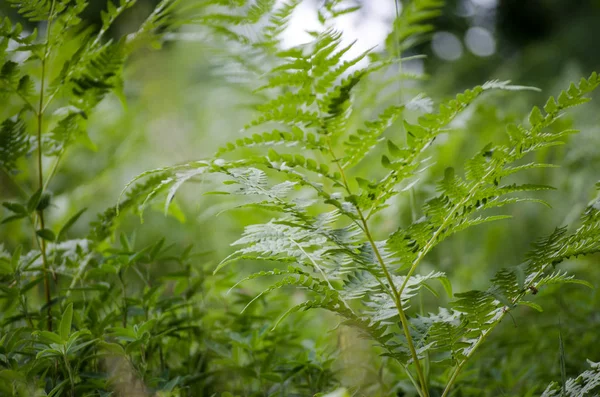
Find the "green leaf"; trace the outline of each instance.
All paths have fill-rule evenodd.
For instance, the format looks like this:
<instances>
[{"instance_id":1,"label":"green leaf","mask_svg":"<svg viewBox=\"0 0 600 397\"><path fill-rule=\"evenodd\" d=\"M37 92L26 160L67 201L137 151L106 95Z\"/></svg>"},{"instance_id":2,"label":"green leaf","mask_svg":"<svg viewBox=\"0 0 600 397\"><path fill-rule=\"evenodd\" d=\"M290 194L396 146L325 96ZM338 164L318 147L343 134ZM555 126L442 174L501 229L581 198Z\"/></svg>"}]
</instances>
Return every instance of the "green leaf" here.
<instances>
[{"instance_id":1,"label":"green leaf","mask_svg":"<svg viewBox=\"0 0 600 397\"><path fill-rule=\"evenodd\" d=\"M150 333L154 327L156 325L157 321L156 319L151 319L141 325L137 330L137 334L139 338L140 337L145 333Z\"/></svg>"},{"instance_id":2,"label":"green leaf","mask_svg":"<svg viewBox=\"0 0 600 397\"><path fill-rule=\"evenodd\" d=\"M51 195L48 193L44 192L41 196L38 203L36 207L36 211L42 211L46 209L50 205L51 199Z\"/></svg>"},{"instance_id":3,"label":"green leaf","mask_svg":"<svg viewBox=\"0 0 600 397\"><path fill-rule=\"evenodd\" d=\"M113 355L121 356L125 356L126 355L125 351L122 346L116 343L105 342L101 342L99 345L100 348L107 351L109 353Z\"/></svg>"},{"instance_id":4,"label":"green leaf","mask_svg":"<svg viewBox=\"0 0 600 397\"><path fill-rule=\"evenodd\" d=\"M554 98L555 97L550 97L547 101L544 107L544 109L548 114L552 114L558 111L558 106Z\"/></svg>"},{"instance_id":5,"label":"green leaf","mask_svg":"<svg viewBox=\"0 0 600 397\"><path fill-rule=\"evenodd\" d=\"M569 284L576 284L585 286L593 290L595 287L589 282L585 280L583 280L571 278L572 279L567 279L563 281L564 283Z\"/></svg>"},{"instance_id":6,"label":"green leaf","mask_svg":"<svg viewBox=\"0 0 600 397\"><path fill-rule=\"evenodd\" d=\"M27 215L27 208L24 206L18 203L7 202L3 202L2 205L10 211L16 214L23 215Z\"/></svg>"},{"instance_id":7,"label":"green leaf","mask_svg":"<svg viewBox=\"0 0 600 397\"><path fill-rule=\"evenodd\" d=\"M64 343L64 342L63 338L62 340L59 335L53 332L45 331L37 331L33 334L37 337L44 343L48 345L52 343L56 344L60 344L59 345Z\"/></svg>"},{"instance_id":8,"label":"green leaf","mask_svg":"<svg viewBox=\"0 0 600 397\"><path fill-rule=\"evenodd\" d=\"M126 235L124 234L126 233L121 233L119 237L122 249L126 252L131 252L131 247Z\"/></svg>"},{"instance_id":9,"label":"green leaf","mask_svg":"<svg viewBox=\"0 0 600 397\"><path fill-rule=\"evenodd\" d=\"M449 298L450 298L453 296L452 285L450 281L447 277L438 277L438 280L442 285Z\"/></svg>"},{"instance_id":10,"label":"green leaf","mask_svg":"<svg viewBox=\"0 0 600 397\"><path fill-rule=\"evenodd\" d=\"M531 126L534 126L539 124L544 120L544 116L542 114L540 109L536 106L534 106L529 116L529 121Z\"/></svg>"},{"instance_id":11,"label":"green leaf","mask_svg":"<svg viewBox=\"0 0 600 397\"><path fill-rule=\"evenodd\" d=\"M538 304L530 301L520 301L519 300L518 305L527 306L539 312L543 312L543 308Z\"/></svg>"},{"instance_id":12,"label":"green leaf","mask_svg":"<svg viewBox=\"0 0 600 397\"><path fill-rule=\"evenodd\" d=\"M11 258L11 266L13 271L15 271L18 269L22 251L23 246L19 244L15 249Z\"/></svg>"},{"instance_id":13,"label":"green leaf","mask_svg":"<svg viewBox=\"0 0 600 397\"><path fill-rule=\"evenodd\" d=\"M1 224L6 224L26 217L28 215L24 215L20 214L18 215L14 215L4 218L0 223Z\"/></svg>"},{"instance_id":14,"label":"green leaf","mask_svg":"<svg viewBox=\"0 0 600 397\"><path fill-rule=\"evenodd\" d=\"M28 213L32 213L37 207L39 202L42 195L42 189L38 189L29 199L27 203L27 209Z\"/></svg>"},{"instance_id":15,"label":"green leaf","mask_svg":"<svg viewBox=\"0 0 600 397\"><path fill-rule=\"evenodd\" d=\"M386 155L383 155L381 158L381 164L386 168L393 168L392 165L391 161L389 159Z\"/></svg>"},{"instance_id":16,"label":"green leaf","mask_svg":"<svg viewBox=\"0 0 600 397\"><path fill-rule=\"evenodd\" d=\"M177 376L162 386L161 389L162 391L171 392L172 392L175 387L179 384L182 379L180 376Z\"/></svg>"},{"instance_id":17,"label":"green leaf","mask_svg":"<svg viewBox=\"0 0 600 397\"><path fill-rule=\"evenodd\" d=\"M390 140L387 140L388 149L391 155L395 157L401 157L404 155L404 151L402 150Z\"/></svg>"},{"instance_id":18,"label":"green leaf","mask_svg":"<svg viewBox=\"0 0 600 397\"><path fill-rule=\"evenodd\" d=\"M55 240L55 236L54 232L49 229L42 229L36 231L36 234L43 239L51 242Z\"/></svg>"},{"instance_id":19,"label":"green leaf","mask_svg":"<svg viewBox=\"0 0 600 397\"><path fill-rule=\"evenodd\" d=\"M64 237L66 233L87 209L85 208L81 210L80 210L67 221L60 230L56 238L57 241L59 241Z\"/></svg>"},{"instance_id":20,"label":"green leaf","mask_svg":"<svg viewBox=\"0 0 600 397\"><path fill-rule=\"evenodd\" d=\"M73 303L70 303L63 312L59 327L59 334L63 341L67 341L69 337L71 331L71 327L73 314Z\"/></svg>"}]
</instances>

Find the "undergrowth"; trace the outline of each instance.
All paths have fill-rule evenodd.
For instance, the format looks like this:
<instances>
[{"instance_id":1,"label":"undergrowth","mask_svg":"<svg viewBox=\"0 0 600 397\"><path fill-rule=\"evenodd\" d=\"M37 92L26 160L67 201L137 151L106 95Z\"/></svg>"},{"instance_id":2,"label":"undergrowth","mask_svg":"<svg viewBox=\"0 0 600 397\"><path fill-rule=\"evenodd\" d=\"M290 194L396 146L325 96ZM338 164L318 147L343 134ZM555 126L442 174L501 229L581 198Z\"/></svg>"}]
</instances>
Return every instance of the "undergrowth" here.
<instances>
[{"instance_id":1,"label":"undergrowth","mask_svg":"<svg viewBox=\"0 0 600 397\"><path fill-rule=\"evenodd\" d=\"M337 18L360 8L339 0L326 1L318 10L322 30L311 32L310 43L283 49L280 37L300 1L161 1L136 31L120 38L106 37L112 24L135 0L109 1L100 28L85 27L80 17L87 3L80 0L9 0L24 18L44 29L28 32L5 17L0 26L1 93L0 166L21 197L2 203L8 214L1 223L29 230L30 241L7 241L0 252L2 303L0 346L0 392L4 395L93 396L97 395L226 396L324 395L343 385L335 371L336 350L306 342L286 319L293 313L322 308L336 315L327 328L347 327L373 345L393 376L393 384L373 392L353 386L337 395L378 395L461 396L461 375L500 323L522 306L542 310L536 295L547 286L564 283L591 284L577 279L560 265L568 259L597 253L600 249L600 200L591 201L575 225L562 226L536 242L520 263L497 272L485 289L454 292L452 278L428 260L432 250L461 231L511 217L503 212L506 205L549 204L534 193L553 187L523 181L531 171L555 167L536 160L536 154L567 141L577 131L558 123L566 112L589 101L589 94L600 85L597 73L574 83L540 107L534 106L523 122L504 126L506 133L468 158L465 153L463 171L447 168L442 175L430 175L432 147L440 148L457 129L465 110L492 95L516 95L531 88L493 79L437 104L422 92L421 77L405 67L420 57L407 55L425 40L444 3L437 0L412 0L398 14L384 48L349 57L353 46L331 24ZM242 136L222 146L213 157L145 172L128 184L118 203L97 216L86 236L71 240L69 231L86 209L79 208L62 224L48 224L47 213L53 209L52 178L61 171L61 160L79 146L93 147L87 133L87 120L107 94L123 97L123 66L128 56L175 36L183 24L196 24L224 46L219 59L237 66L236 82L252 92L256 116L246 124ZM164 239L140 249L132 237L117 230L124 211L140 212L161 193L166 193L166 212L183 183L200 179L216 188L210 194L243 196L230 201L236 212L257 211L271 219L245 227L232 252L214 268L190 247L171 246ZM543 395L595 396L600 380L597 362L576 378L549 385ZM262 297L288 286L303 290L305 300L282 311ZM266 261L265 269L231 281L219 271L228 265L254 266ZM241 287L242 283L266 277L270 283L251 298ZM231 306L214 297L210 284L229 285ZM420 201L414 194L430 177L437 178L436 190ZM399 205L409 206L413 219L402 222L395 212ZM423 307L422 291L431 291L435 299Z\"/></svg>"}]
</instances>

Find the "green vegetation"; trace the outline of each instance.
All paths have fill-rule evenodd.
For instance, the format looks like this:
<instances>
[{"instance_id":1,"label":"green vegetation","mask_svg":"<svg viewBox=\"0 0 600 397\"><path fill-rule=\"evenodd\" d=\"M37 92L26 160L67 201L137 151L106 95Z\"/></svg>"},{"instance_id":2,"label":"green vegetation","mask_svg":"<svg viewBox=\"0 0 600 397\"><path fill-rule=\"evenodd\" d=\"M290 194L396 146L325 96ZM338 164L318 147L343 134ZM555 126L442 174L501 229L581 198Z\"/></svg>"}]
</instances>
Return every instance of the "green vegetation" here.
<instances>
[{"instance_id":1,"label":"green vegetation","mask_svg":"<svg viewBox=\"0 0 600 397\"><path fill-rule=\"evenodd\" d=\"M143 13L133 0L108 1L96 27L82 19L88 4L82 0L8 0L25 25L5 17L0 24L0 184L3 203L0 254L0 395L15 396L532 396L594 396L600 393L600 349L597 344L600 214L595 147L600 142L592 97L600 84L597 72L574 78L552 97L535 88L491 78L448 99L432 100L448 84L445 75L415 73L414 62L429 62L416 54L434 30L434 19L445 13L443 0L414 0L395 4L397 12L384 46L357 54L333 23L362 9L353 1L329 0L318 5L319 30L309 31L310 43L285 48L282 36L302 1L163 0Z\"/></svg>"}]
</instances>

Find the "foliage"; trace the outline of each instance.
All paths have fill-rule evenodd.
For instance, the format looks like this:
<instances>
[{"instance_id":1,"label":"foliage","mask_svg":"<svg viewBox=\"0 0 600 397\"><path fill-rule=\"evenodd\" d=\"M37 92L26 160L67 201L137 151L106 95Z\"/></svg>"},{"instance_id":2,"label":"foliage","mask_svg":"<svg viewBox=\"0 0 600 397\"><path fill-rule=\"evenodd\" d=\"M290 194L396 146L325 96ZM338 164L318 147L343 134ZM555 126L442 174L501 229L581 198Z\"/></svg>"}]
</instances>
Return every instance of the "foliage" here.
<instances>
[{"instance_id":1,"label":"foliage","mask_svg":"<svg viewBox=\"0 0 600 397\"><path fill-rule=\"evenodd\" d=\"M504 212L506 204L548 203L538 195L554 188L526 179L537 170L553 167L539 157L579 131L561 123L567 110L585 104L600 82L595 72L531 110L525 122L505 123L506 137L491 136L493 141L464 162L464 173L449 167L438 173L427 154L442 151L468 110L496 92L535 90L495 79L466 90L434 107L426 94L413 92L421 77L397 72L400 65L415 59L402 54L424 40L443 4L438 1L416 0L408 4L395 21L384 51L348 56L352 47L332 25L336 18L359 10L350 2L326 1L319 9L320 30L310 32L311 43L283 49L280 38L300 1L161 1L134 32L120 38L107 38L110 28L136 1L108 2L98 28L83 26L81 15L88 4L80 0L9 1L30 22L43 22L45 33L27 32L6 18L0 27L1 95L0 166L23 197L2 203L8 215L1 223L28 228L33 240L8 240L0 250L0 286L3 309L0 319L0 392L4 395L158 395L162 396L295 395L469 395L461 386L466 368L504 318L522 307L543 310L531 297L561 284L593 285L556 266L570 259L600 252L600 200L590 202L578 221L539 239L518 265L496 271L487 288L459 291L451 273L428 262L434 252L472 228L512 217ZM224 48L218 56L240 67L235 80L252 94L255 116L243 127L244 136L227 143L210 158L144 172L127 185L118 204L100 213L82 238L68 238L85 209L73 208L70 217L61 223L49 222L55 199L49 188L68 152L77 150L77 143L96 149L88 133L88 119L111 94L125 101L123 68L129 56L150 44L156 47L192 22ZM199 178L216 187L213 193L235 206L235 215L254 211L260 220L246 224L232 251L215 267L190 248L167 244L168 234L151 244L140 244L119 227L125 211L141 213L161 193L166 195L165 213L173 210L180 187ZM337 363L344 361L342 341L335 346L327 336L315 342L293 314L324 308L326 327L355 333L375 346L381 365L379 384L347 385ZM597 364L577 378L548 386L543 395L583 395L597 387ZM300 298L276 304L277 290L301 290ZM379 92L393 74L394 99ZM411 219L401 219L395 211L400 204L410 208ZM426 192L430 172L437 180L435 192ZM242 270L233 279L222 271L227 266ZM258 293L242 288L246 285L260 286ZM450 299L444 299L434 281L439 283ZM258 272L244 269L264 263ZM423 304L426 290L435 296ZM415 192L427 193L418 201Z\"/></svg>"}]
</instances>

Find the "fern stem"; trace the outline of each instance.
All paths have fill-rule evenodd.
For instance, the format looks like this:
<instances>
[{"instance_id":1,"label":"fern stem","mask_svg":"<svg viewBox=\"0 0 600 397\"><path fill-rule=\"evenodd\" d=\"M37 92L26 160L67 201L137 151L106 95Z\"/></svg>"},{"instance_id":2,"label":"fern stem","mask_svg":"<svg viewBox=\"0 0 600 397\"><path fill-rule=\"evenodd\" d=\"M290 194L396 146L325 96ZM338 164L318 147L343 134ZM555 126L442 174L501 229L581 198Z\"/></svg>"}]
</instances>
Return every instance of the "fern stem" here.
<instances>
[{"instance_id":1,"label":"fern stem","mask_svg":"<svg viewBox=\"0 0 600 397\"><path fill-rule=\"evenodd\" d=\"M404 290L410 278L422 260L434 246L435 242L452 219L454 213L472 198L473 195L479 188L495 170L492 168L481 178L480 182L475 184L470 190L467 195L454 206L442 223L433 234L419 253L412 263L405 279L399 290L400 294Z\"/></svg>"},{"instance_id":2,"label":"fern stem","mask_svg":"<svg viewBox=\"0 0 600 397\"><path fill-rule=\"evenodd\" d=\"M45 188L43 174L43 161L42 136L44 108L44 94L46 74L46 64L48 56L50 37L50 30L54 12L55 0L53 0L50 8L46 30L46 38L44 52L41 62L41 69L40 92L37 116L37 141L38 147L37 154L38 176L38 182L39 188L43 194ZM48 331L52 331L52 321L51 298L48 270L48 262L46 250L46 243L44 239L36 236L41 251L43 267L44 287L45 297L47 309L47 325ZM41 229L45 229L44 209L38 211L39 224Z\"/></svg>"},{"instance_id":3,"label":"fern stem","mask_svg":"<svg viewBox=\"0 0 600 397\"><path fill-rule=\"evenodd\" d=\"M63 155L64 155L65 149L63 148L58 155L52 166L49 173L47 174L46 179L43 185L44 192L47 188L50 182L57 170Z\"/></svg>"},{"instance_id":4,"label":"fern stem","mask_svg":"<svg viewBox=\"0 0 600 397\"><path fill-rule=\"evenodd\" d=\"M491 332L491 328L490 330L484 332L481 337L479 341L475 344L469 355L459 364L455 368L445 388L441 397L447 397L450 391L460 372L472 354L481 343L485 340L487 335Z\"/></svg>"},{"instance_id":5,"label":"fern stem","mask_svg":"<svg viewBox=\"0 0 600 397\"><path fill-rule=\"evenodd\" d=\"M334 290L334 288L323 270L310 255L300 244L293 239L289 238L290 241L297 246L302 253L306 256L313 265L321 274L324 279L324 280L331 289Z\"/></svg>"},{"instance_id":6,"label":"fern stem","mask_svg":"<svg viewBox=\"0 0 600 397\"><path fill-rule=\"evenodd\" d=\"M479 346L485 341L487 337L509 312L509 309L504 310L502 314L490 328L482 332L482 334L477 342L473 347L469 353L455 368L447 384L441 397L446 397L450 391L458 376L464 366L467 362L473 355ZM524 290L512 300L512 306L516 305L525 294L527 294L528 289ZM530 285L534 283L539 276L543 274L547 266L545 266L540 270L535 275L529 282Z\"/></svg>"},{"instance_id":7,"label":"fern stem","mask_svg":"<svg viewBox=\"0 0 600 397\"><path fill-rule=\"evenodd\" d=\"M402 328L404 334L416 368L418 377L421 384L421 389L416 388L420 395L424 397L429 396L427 384L425 378L408 326L408 320L402 305L401 296L394 283L393 279L377 246L371 234L366 220L359 206L355 206L364 230L366 236L371 246L382 269L391 289L395 304L397 308L400 317ZM337 166L343 181L345 188L350 195L351 193L350 188L343 168L337 159L331 145L330 138L327 142L330 154Z\"/></svg>"},{"instance_id":8,"label":"fern stem","mask_svg":"<svg viewBox=\"0 0 600 397\"><path fill-rule=\"evenodd\" d=\"M365 233L369 242L373 249L393 293L394 299L401 321L402 328L407 341L408 346L415 365L422 389L422 396L429 396L426 380L411 336L408 327L408 320L402 305L401 296L395 285L392 277L377 247L368 227L367 222L364 217L361 210L357 208L361 221L364 227Z\"/></svg>"}]
</instances>

